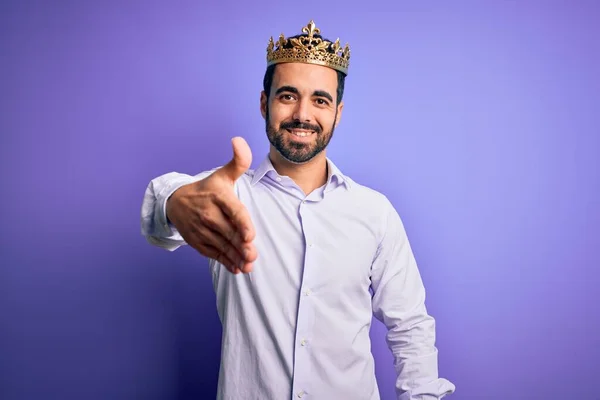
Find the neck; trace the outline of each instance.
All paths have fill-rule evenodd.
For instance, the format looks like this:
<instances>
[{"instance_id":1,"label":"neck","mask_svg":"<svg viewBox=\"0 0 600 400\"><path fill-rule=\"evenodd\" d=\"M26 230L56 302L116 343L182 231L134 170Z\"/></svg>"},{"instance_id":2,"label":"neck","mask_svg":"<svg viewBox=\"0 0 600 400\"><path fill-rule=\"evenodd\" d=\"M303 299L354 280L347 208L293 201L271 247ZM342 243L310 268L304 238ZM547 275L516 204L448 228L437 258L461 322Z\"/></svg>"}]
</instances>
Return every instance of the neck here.
<instances>
[{"instance_id":1,"label":"neck","mask_svg":"<svg viewBox=\"0 0 600 400\"><path fill-rule=\"evenodd\" d=\"M278 174L282 176L286 176L293 180L303 191L307 195L316 189L322 186L326 183L328 175L326 156L324 151L305 164L296 164L292 163L283 157L272 146L269 155L270 160Z\"/></svg>"}]
</instances>

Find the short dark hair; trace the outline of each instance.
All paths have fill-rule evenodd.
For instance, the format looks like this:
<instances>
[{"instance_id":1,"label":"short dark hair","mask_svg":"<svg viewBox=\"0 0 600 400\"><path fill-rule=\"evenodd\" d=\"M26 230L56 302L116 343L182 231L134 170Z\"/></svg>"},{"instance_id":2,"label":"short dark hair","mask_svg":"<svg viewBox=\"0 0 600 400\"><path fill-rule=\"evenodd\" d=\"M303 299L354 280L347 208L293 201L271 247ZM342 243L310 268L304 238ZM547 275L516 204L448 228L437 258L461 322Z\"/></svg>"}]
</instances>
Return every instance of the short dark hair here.
<instances>
[{"instance_id":1,"label":"short dark hair","mask_svg":"<svg viewBox=\"0 0 600 400\"><path fill-rule=\"evenodd\" d=\"M268 101L269 97L271 88L274 74L277 64L273 64L275 65L271 65L266 69L263 80L263 89L265 92ZM336 102L338 106L342 100L344 91L345 81L346 75L340 71L336 70L337 75L337 79ZM322 38L320 35L312 35L315 37L323 39L328 41L333 44L330 40ZM330 45L328 49L329 53L333 53L332 45ZM298 38L305 35L297 35L287 39ZM289 41L285 48L290 48Z\"/></svg>"}]
</instances>

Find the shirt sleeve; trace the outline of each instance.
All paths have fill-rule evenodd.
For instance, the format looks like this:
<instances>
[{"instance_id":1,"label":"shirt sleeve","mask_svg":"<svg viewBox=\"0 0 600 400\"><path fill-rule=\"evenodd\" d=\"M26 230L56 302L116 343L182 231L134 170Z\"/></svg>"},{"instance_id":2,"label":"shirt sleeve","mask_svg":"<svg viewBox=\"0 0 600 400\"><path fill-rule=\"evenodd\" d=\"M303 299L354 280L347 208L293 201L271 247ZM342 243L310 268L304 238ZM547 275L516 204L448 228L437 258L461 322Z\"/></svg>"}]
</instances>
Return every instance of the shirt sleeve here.
<instances>
[{"instance_id":1,"label":"shirt sleeve","mask_svg":"<svg viewBox=\"0 0 600 400\"><path fill-rule=\"evenodd\" d=\"M165 249L169 251L173 251L186 244L184 240L173 225L167 220L166 211L166 203L170 196L178 189L185 185L206 178L217 169L212 170L202 172L194 176L176 172L170 172L152 179L147 186L144 195L141 208L141 232L148 242L153 245Z\"/></svg>"},{"instance_id":2,"label":"shirt sleeve","mask_svg":"<svg viewBox=\"0 0 600 400\"><path fill-rule=\"evenodd\" d=\"M397 374L396 391L399 400L439 400L455 391L455 386L447 380L438 376L438 352L435 346L435 319L427 313L425 302L425 289L401 219L392 205L388 201L387 216L384 222L383 236L374 261L371 274L373 295L372 303L374 316L387 327L386 341L394 357L394 366Z\"/></svg>"}]
</instances>

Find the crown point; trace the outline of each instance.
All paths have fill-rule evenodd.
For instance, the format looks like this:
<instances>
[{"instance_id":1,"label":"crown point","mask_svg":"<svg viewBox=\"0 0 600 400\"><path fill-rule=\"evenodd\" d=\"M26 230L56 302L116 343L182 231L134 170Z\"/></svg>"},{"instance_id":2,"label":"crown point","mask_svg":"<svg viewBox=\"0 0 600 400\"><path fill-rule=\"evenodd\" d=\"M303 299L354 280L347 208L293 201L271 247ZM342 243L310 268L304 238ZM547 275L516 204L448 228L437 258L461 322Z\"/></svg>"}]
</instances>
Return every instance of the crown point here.
<instances>
[{"instance_id":1,"label":"crown point","mask_svg":"<svg viewBox=\"0 0 600 400\"><path fill-rule=\"evenodd\" d=\"M320 29L316 27L314 20L311 19L309 23L302 28L303 35L297 38L292 38L286 39L283 33L279 36L279 40L272 46L272 36L267 51L267 64L271 65L282 62L294 62L309 63L328 66L341 72L347 76L348 71L350 54L349 46L347 42L343 50L339 38L333 43L327 40L313 36L320 33Z\"/></svg>"},{"instance_id":2,"label":"crown point","mask_svg":"<svg viewBox=\"0 0 600 400\"><path fill-rule=\"evenodd\" d=\"M314 20L311 19L309 23L304 27L302 28L302 32L308 34L308 37L311 38L315 35L313 34L318 34L320 33L320 29L315 26Z\"/></svg>"}]
</instances>

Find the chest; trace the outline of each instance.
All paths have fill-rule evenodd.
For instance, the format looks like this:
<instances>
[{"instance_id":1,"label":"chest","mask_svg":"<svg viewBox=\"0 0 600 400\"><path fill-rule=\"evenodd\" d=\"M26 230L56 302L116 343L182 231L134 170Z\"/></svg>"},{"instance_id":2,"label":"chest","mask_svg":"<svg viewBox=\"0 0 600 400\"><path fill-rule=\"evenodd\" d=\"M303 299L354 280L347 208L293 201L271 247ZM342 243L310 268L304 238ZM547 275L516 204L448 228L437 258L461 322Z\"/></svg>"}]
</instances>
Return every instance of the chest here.
<instances>
[{"instance_id":1,"label":"chest","mask_svg":"<svg viewBox=\"0 0 600 400\"><path fill-rule=\"evenodd\" d=\"M343 291L367 291L370 283L370 268L378 247L377 222L350 199L326 198L315 201L303 201L291 196L277 196L265 191L257 193L243 200L250 214L257 233L255 243L259 255L254 269L253 280L256 285L278 286L287 286L296 290L309 286L317 292L334 294Z\"/></svg>"}]
</instances>

